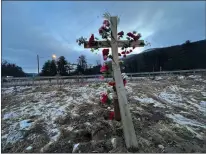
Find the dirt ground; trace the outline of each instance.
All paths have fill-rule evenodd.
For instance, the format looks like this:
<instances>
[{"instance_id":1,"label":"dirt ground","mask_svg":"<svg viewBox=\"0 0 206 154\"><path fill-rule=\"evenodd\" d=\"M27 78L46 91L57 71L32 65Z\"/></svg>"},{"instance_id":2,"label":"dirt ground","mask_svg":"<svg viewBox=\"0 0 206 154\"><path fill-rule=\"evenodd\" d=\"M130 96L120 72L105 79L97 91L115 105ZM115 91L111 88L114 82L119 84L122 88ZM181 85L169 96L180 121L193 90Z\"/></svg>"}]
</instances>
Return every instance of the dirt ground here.
<instances>
[{"instance_id":1,"label":"dirt ground","mask_svg":"<svg viewBox=\"0 0 206 154\"><path fill-rule=\"evenodd\" d=\"M87 85L73 85L60 87L56 86L28 87L14 87L2 89L2 101L1 105L2 109L2 128L1 137L2 152L7 152L14 153L20 152L69 153L124 153L128 152L163 153L183 153L206 152L206 81L205 77L197 76L191 76L187 77L181 76L169 77L143 78L133 81L129 81L126 87L129 105L135 129L138 142L138 149L127 149L124 142L123 128L122 123L114 120L108 120L109 112L113 110L113 105L101 105L99 98L100 92L105 91L112 91L106 84L99 84L95 83Z\"/></svg>"}]
</instances>

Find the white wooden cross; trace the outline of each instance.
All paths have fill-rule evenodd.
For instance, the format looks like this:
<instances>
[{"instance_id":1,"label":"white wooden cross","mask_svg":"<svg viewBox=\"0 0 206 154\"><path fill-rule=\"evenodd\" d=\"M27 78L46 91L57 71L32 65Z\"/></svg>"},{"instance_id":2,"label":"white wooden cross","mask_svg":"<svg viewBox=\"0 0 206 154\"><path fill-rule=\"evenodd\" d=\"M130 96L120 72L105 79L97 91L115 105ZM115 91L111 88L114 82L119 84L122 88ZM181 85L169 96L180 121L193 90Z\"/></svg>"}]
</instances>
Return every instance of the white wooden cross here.
<instances>
[{"instance_id":1,"label":"white wooden cross","mask_svg":"<svg viewBox=\"0 0 206 154\"><path fill-rule=\"evenodd\" d=\"M112 66L114 74L118 99L120 109L121 117L123 125L123 129L125 141L127 148L131 148L132 147L137 148L138 145L135 132L134 127L132 120L131 114L128 105L128 101L126 95L126 91L124 87L119 64L118 47L122 47L125 43L129 43L129 41L127 40L123 41L117 40L117 18L115 15L114 17L110 17L111 29L112 34L111 41L97 41L95 45L91 47L91 46L88 45L88 41L85 42L84 47L87 48L97 48L95 47L102 48L106 48L111 47L112 49L112 55L113 59ZM137 40L139 41L134 41L130 44L131 46L129 47L134 47L132 46L139 47L144 45L140 45L145 42L141 40Z\"/></svg>"}]
</instances>

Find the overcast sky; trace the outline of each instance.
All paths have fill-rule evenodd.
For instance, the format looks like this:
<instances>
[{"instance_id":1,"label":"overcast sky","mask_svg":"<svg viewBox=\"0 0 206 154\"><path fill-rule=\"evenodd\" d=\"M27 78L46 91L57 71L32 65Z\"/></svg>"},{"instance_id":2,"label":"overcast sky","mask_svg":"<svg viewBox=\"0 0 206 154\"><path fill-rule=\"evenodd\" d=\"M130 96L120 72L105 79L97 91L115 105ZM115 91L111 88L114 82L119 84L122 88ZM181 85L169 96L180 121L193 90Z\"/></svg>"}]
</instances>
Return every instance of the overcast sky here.
<instances>
[{"instance_id":1,"label":"overcast sky","mask_svg":"<svg viewBox=\"0 0 206 154\"><path fill-rule=\"evenodd\" d=\"M100 55L92 54L89 49L84 50L83 46L78 46L76 39L82 36L89 38L92 32L98 36L98 29L101 25L103 20L102 16L105 12L109 12L112 15L116 15L120 16L120 23L117 30L127 32L135 30L142 34L142 39L151 43L152 47L161 47L179 44L181 44L187 40L196 41L204 39L206 34L205 28L206 24L205 17L206 9L205 11L206 2L202 1L197 2L193 1L182 2L172 1L165 2L161 1L152 2L146 1L145 2L137 1L130 2L124 1L120 2L116 1L112 2L88 2L80 1L76 2L68 1L41 1L19 1L15 2L9 1L8 2L2 1L2 58L18 65L22 67L25 72L37 72L37 61L36 59L37 53L40 57L40 68L46 60L51 59L51 55L55 54L58 56L65 56L69 62L76 63L78 56L82 54L86 55L89 64L95 64L96 60L102 59ZM140 48L135 50L135 53L138 53L148 48Z\"/></svg>"}]
</instances>

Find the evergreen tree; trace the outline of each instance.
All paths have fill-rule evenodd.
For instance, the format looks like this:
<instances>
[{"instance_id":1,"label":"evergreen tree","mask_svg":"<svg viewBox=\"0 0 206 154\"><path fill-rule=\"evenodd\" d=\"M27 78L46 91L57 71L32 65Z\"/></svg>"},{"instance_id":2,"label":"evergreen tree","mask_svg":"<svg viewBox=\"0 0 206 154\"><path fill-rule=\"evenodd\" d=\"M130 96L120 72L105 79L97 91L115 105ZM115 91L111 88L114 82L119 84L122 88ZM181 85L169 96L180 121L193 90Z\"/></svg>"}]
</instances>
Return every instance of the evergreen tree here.
<instances>
[{"instance_id":1,"label":"evergreen tree","mask_svg":"<svg viewBox=\"0 0 206 154\"><path fill-rule=\"evenodd\" d=\"M52 60L50 64L50 75L53 76L57 75L57 68L55 60Z\"/></svg>"},{"instance_id":2,"label":"evergreen tree","mask_svg":"<svg viewBox=\"0 0 206 154\"><path fill-rule=\"evenodd\" d=\"M77 62L78 60L77 71L78 72L82 74L84 74L87 68L87 64L86 57L83 55L82 55L78 58Z\"/></svg>"},{"instance_id":3,"label":"evergreen tree","mask_svg":"<svg viewBox=\"0 0 206 154\"><path fill-rule=\"evenodd\" d=\"M68 75L67 69L68 67L68 63L65 58L64 56L60 56L57 62L58 69L58 73L59 72L61 76L64 76Z\"/></svg>"},{"instance_id":4,"label":"evergreen tree","mask_svg":"<svg viewBox=\"0 0 206 154\"><path fill-rule=\"evenodd\" d=\"M6 76L21 77L25 77L26 75L24 71L23 71L21 67L17 66L16 64L8 63L7 61L3 60L1 64L1 70L2 76Z\"/></svg>"},{"instance_id":5,"label":"evergreen tree","mask_svg":"<svg viewBox=\"0 0 206 154\"><path fill-rule=\"evenodd\" d=\"M50 61L52 60L49 60L45 62L43 66L42 71L40 74L42 76L55 76L57 74L57 70L55 61L54 60Z\"/></svg>"}]
</instances>

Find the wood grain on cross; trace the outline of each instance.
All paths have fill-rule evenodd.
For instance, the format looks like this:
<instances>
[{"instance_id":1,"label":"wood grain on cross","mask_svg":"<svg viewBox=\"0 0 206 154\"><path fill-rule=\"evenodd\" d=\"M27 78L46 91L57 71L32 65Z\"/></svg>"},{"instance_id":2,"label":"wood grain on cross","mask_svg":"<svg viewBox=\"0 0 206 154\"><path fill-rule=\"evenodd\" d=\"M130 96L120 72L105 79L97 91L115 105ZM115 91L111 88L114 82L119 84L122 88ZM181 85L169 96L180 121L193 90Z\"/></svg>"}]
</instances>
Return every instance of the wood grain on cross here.
<instances>
[{"instance_id":1,"label":"wood grain on cross","mask_svg":"<svg viewBox=\"0 0 206 154\"><path fill-rule=\"evenodd\" d=\"M113 71L116 85L116 89L118 98L121 116L125 141L127 148L136 147L137 147L137 141L133 123L132 120L131 114L128 106L128 102L126 94L126 91L123 84L123 80L121 74L121 72L119 64L118 47L123 47L124 43L129 44L129 41L127 40L122 40L124 41L117 40L117 17L110 17L112 37L111 35L111 41L94 41L97 43L92 46L88 46L88 41L85 42L84 47L87 48L97 48L95 47L102 48L112 48L112 58L113 56L112 67ZM145 42L141 40L137 40L139 41L134 41L130 43L130 47L134 47L133 46L137 47L144 46L141 44Z\"/></svg>"}]
</instances>

